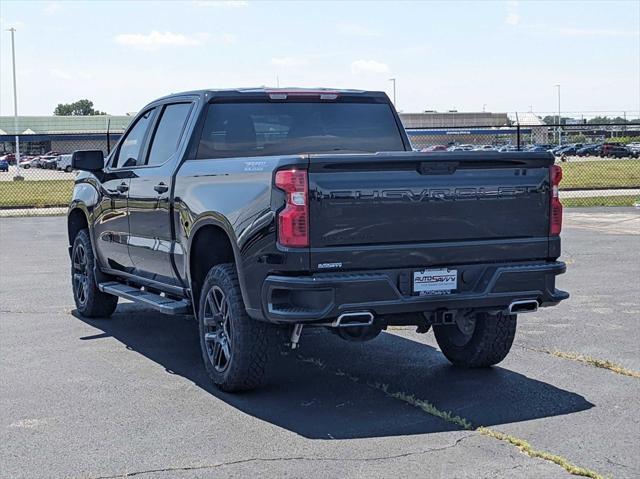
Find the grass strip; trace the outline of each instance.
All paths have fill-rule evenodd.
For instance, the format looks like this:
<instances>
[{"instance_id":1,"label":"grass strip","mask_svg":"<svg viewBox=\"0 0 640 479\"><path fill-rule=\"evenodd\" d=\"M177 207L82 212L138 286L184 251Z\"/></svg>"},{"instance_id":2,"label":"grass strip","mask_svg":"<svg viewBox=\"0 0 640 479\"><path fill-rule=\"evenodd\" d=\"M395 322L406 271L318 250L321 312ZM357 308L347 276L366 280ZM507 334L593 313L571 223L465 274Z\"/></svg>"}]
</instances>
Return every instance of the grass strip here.
<instances>
[{"instance_id":1,"label":"grass strip","mask_svg":"<svg viewBox=\"0 0 640 479\"><path fill-rule=\"evenodd\" d=\"M561 467L571 474L578 476L586 477L594 479L604 479L604 476L585 468L577 466L571 463L563 457L543 451L534 449L528 442L517 437L502 433L486 427L480 427L475 430L482 435L506 442L516 447L522 452L533 458L539 458L553 463Z\"/></svg>"},{"instance_id":2,"label":"grass strip","mask_svg":"<svg viewBox=\"0 0 640 479\"><path fill-rule=\"evenodd\" d=\"M560 164L563 170L563 178L559 188L608 188L640 186L640 160L636 159L624 160L612 160L581 161L565 162Z\"/></svg>"},{"instance_id":3,"label":"grass strip","mask_svg":"<svg viewBox=\"0 0 640 479\"><path fill-rule=\"evenodd\" d=\"M48 207L49 206L67 206L70 201L74 184L74 180L54 180L32 181L26 180L24 181L0 181L0 208Z\"/></svg>"},{"instance_id":4,"label":"grass strip","mask_svg":"<svg viewBox=\"0 0 640 479\"><path fill-rule=\"evenodd\" d=\"M595 358L577 353L543 349L532 349L532 350L552 355L563 359L575 361L595 367L608 370L621 375L632 377L640 379L640 372L626 368L611 361Z\"/></svg>"},{"instance_id":5,"label":"grass strip","mask_svg":"<svg viewBox=\"0 0 640 479\"><path fill-rule=\"evenodd\" d=\"M571 198L561 198L561 202L564 206L569 208L574 207L592 207L625 206L634 206L635 203L640 203L640 198L636 195L616 195L614 196L577 197Z\"/></svg>"}]
</instances>

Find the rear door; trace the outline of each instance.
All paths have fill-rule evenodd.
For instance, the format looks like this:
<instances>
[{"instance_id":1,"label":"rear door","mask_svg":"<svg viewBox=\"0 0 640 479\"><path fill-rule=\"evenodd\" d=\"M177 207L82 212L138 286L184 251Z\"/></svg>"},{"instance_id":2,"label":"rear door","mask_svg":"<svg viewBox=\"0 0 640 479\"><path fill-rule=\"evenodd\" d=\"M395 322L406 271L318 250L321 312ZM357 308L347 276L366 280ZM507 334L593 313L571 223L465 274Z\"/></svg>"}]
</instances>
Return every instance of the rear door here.
<instances>
[{"instance_id":1,"label":"rear door","mask_svg":"<svg viewBox=\"0 0 640 479\"><path fill-rule=\"evenodd\" d=\"M338 265L342 269L369 269L542 259L548 255L549 211L549 167L553 158L546 153L448 152L420 153L409 152L368 155L311 155L309 168L311 269L321 270Z\"/></svg>"},{"instance_id":2,"label":"rear door","mask_svg":"<svg viewBox=\"0 0 640 479\"><path fill-rule=\"evenodd\" d=\"M128 205L129 219L129 251L133 262L135 274L152 280L167 284L179 284L175 275L171 256L174 246L170 213L170 199L172 175L179 158L178 152L185 135L187 121L193 108L193 102L178 102L162 105L143 156L139 161L139 165L134 169L129 189Z\"/></svg>"}]
</instances>

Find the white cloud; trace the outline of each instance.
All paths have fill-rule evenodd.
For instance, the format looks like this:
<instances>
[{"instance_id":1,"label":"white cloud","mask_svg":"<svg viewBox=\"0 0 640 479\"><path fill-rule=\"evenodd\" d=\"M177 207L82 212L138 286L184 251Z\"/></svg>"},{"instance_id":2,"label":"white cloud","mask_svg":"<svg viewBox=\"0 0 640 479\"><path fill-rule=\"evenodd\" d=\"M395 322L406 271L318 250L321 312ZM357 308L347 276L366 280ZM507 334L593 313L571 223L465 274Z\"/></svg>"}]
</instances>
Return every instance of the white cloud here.
<instances>
[{"instance_id":1,"label":"white cloud","mask_svg":"<svg viewBox=\"0 0 640 479\"><path fill-rule=\"evenodd\" d=\"M352 36L371 37L380 36L380 33L367 27L366 26L354 23L341 23L336 26L339 33L346 35Z\"/></svg>"},{"instance_id":2,"label":"white cloud","mask_svg":"<svg viewBox=\"0 0 640 479\"><path fill-rule=\"evenodd\" d=\"M507 14L504 20L505 24L514 26L519 24L521 20L521 16L518 12L518 1L506 1Z\"/></svg>"},{"instance_id":3,"label":"white cloud","mask_svg":"<svg viewBox=\"0 0 640 479\"><path fill-rule=\"evenodd\" d=\"M197 0L193 2L195 6L202 7L208 7L231 8L239 8L248 6L248 2L243 0Z\"/></svg>"},{"instance_id":4,"label":"white cloud","mask_svg":"<svg viewBox=\"0 0 640 479\"><path fill-rule=\"evenodd\" d=\"M363 73L385 73L389 72L389 67L384 63L379 62L374 60L357 60L351 63L351 69L352 73L356 74Z\"/></svg>"},{"instance_id":5,"label":"white cloud","mask_svg":"<svg viewBox=\"0 0 640 479\"><path fill-rule=\"evenodd\" d=\"M67 68L53 68L48 71L51 77L64 80L88 80L93 78L92 74L88 72L79 70L75 70Z\"/></svg>"},{"instance_id":6,"label":"white cloud","mask_svg":"<svg viewBox=\"0 0 640 479\"><path fill-rule=\"evenodd\" d=\"M504 20L506 24L511 25L517 25L520 23L521 17L518 13L514 12L510 12L512 13L508 13Z\"/></svg>"},{"instance_id":7,"label":"white cloud","mask_svg":"<svg viewBox=\"0 0 640 479\"><path fill-rule=\"evenodd\" d=\"M152 50L167 46L183 47L190 46L200 46L209 38L209 34L202 33L186 35L185 34L169 32L160 32L153 30L149 34L135 33L118 34L115 38L116 43L123 45L141 49Z\"/></svg>"},{"instance_id":8,"label":"white cloud","mask_svg":"<svg viewBox=\"0 0 640 479\"><path fill-rule=\"evenodd\" d=\"M58 2L50 2L43 8L43 12L48 15L51 15L56 13L62 9L62 5Z\"/></svg>"},{"instance_id":9,"label":"white cloud","mask_svg":"<svg viewBox=\"0 0 640 479\"><path fill-rule=\"evenodd\" d=\"M308 64L308 60L304 58L286 57L271 57L271 63L276 66L289 67L302 66Z\"/></svg>"}]
</instances>

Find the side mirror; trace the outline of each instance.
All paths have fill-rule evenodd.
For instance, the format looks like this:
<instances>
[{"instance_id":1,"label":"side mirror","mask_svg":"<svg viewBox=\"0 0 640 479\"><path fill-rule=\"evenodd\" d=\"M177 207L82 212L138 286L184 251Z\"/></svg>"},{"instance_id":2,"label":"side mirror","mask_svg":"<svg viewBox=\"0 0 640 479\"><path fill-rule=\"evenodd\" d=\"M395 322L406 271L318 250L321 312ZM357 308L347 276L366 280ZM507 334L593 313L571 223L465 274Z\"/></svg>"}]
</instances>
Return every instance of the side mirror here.
<instances>
[{"instance_id":1,"label":"side mirror","mask_svg":"<svg viewBox=\"0 0 640 479\"><path fill-rule=\"evenodd\" d=\"M104 153L100 150L79 150L72 153L71 164L73 169L94 172L100 171L104 169Z\"/></svg>"}]
</instances>

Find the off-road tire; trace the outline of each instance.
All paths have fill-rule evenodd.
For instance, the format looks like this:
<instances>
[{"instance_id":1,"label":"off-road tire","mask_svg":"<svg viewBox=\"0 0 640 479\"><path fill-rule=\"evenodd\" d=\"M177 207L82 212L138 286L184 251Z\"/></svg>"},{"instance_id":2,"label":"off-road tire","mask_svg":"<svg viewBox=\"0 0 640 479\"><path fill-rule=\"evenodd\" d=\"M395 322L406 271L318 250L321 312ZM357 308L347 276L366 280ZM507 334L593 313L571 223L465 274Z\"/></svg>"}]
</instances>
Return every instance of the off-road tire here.
<instances>
[{"instance_id":1,"label":"off-road tire","mask_svg":"<svg viewBox=\"0 0 640 479\"><path fill-rule=\"evenodd\" d=\"M82 316L90 318L107 318L111 316L117 307L118 297L100 291L94 274L95 258L92 248L88 230L83 229L78 232L75 238L73 245L71 257L71 276L74 299L77 310ZM85 261L77 261L81 255L80 249L84 252Z\"/></svg>"},{"instance_id":2,"label":"off-road tire","mask_svg":"<svg viewBox=\"0 0 640 479\"><path fill-rule=\"evenodd\" d=\"M251 390L264 385L268 377L268 369L276 354L279 336L277 326L252 319L248 315L245 308L235 265L230 263L213 266L207 275L201 291L198 310L198 318L201 349L206 370L212 381L217 387L226 392L233 392ZM208 318L213 316L211 303L214 292L219 295L221 291L225 295L228 306L228 311L225 328L205 324L205 310ZM231 357L226 360L224 370L215 359L215 341L208 341L205 336L213 330L222 330L229 335L227 346ZM208 297L210 302L207 307Z\"/></svg>"},{"instance_id":3,"label":"off-road tire","mask_svg":"<svg viewBox=\"0 0 640 479\"><path fill-rule=\"evenodd\" d=\"M517 316L504 314L492 315L480 313L476 314L475 328L470 338L466 344L462 345L455 344L453 337L457 329L457 325L434 325L433 329L438 345L447 359L453 364L460 367L471 368L489 367L502 361L510 351L515 335L517 323Z\"/></svg>"}]
</instances>

